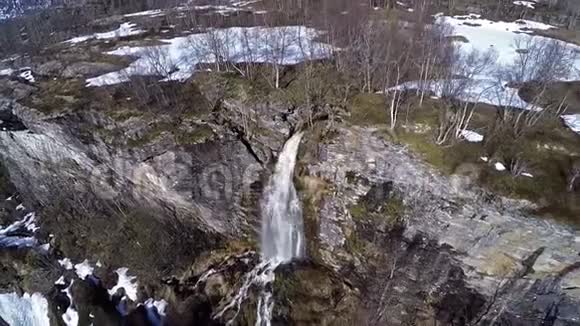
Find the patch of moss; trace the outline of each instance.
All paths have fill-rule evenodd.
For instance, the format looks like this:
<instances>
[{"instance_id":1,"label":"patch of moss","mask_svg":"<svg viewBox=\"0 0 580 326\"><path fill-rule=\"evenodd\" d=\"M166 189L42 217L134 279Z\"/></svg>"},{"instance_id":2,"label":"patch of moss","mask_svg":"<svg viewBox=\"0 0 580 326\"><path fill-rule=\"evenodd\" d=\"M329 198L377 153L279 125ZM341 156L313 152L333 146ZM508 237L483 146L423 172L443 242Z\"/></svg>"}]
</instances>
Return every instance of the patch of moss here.
<instances>
[{"instance_id":1,"label":"patch of moss","mask_svg":"<svg viewBox=\"0 0 580 326\"><path fill-rule=\"evenodd\" d=\"M122 122L134 117L139 117L143 115L143 113L139 111L127 108L128 109L123 109L122 107L118 107L118 108L109 113L109 117L113 118L115 121L119 121Z\"/></svg>"},{"instance_id":2,"label":"patch of moss","mask_svg":"<svg viewBox=\"0 0 580 326\"><path fill-rule=\"evenodd\" d=\"M259 246L258 242L256 238L245 238L243 239L238 239L230 241L225 244L225 251L228 253L233 253L231 252L238 253L243 252L247 250L256 250Z\"/></svg>"},{"instance_id":3,"label":"patch of moss","mask_svg":"<svg viewBox=\"0 0 580 326\"><path fill-rule=\"evenodd\" d=\"M309 240L307 243L307 250L309 257L316 261L319 257L319 239L320 207L320 203L323 197L328 192L329 185L326 180L320 178L304 175L297 178L296 184L297 190L301 193L303 206L304 228L305 235Z\"/></svg>"},{"instance_id":4,"label":"patch of moss","mask_svg":"<svg viewBox=\"0 0 580 326\"><path fill-rule=\"evenodd\" d=\"M349 210L353 219L358 220L359 220L363 219L369 215L368 209L364 203L358 203L354 205L352 205L349 209Z\"/></svg>"},{"instance_id":5,"label":"patch of moss","mask_svg":"<svg viewBox=\"0 0 580 326\"><path fill-rule=\"evenodd\" d=\"M513 198L518 198L534 200L539 200L542 196L545 186L533 178L523 177L514 177L505 172L497 172L490 169L484 173L485 174L485 179L483 179L484 185L488 186L491 190L500 194Z\"/></svg>"},{"instance_id":6,"label":"patch of moss","mask_svg":"<svg viewBox=\"0 0 580 326\"><path fill-rule=\"evenodd\" d=\"M378 222L387 222L388 228L393 229L403 222L404 213L406 208L402 199L397 196L392 196L380 206L380 208L377 212L370 211L363 201L360 201L354 205L350 206L349 209L351 215L354 220L359 222L367 220Z\"/></svg>"},{"instance_id":7,"label":"patch of moss","mask_svg":"<svg viewBox=\"0 0 580 326\"><path fill-rule=\"evenodd\" d=\"M276 276L273 285L274 292L276 293L276 297L281 298L286 301L296 297L298 291L297 290L299 283L298 281L292 273L282 273Z\"/></svg>"},{"instance_id":8,"label":"patch of moss","mask_svg":"<svg viewBox=\"0 0 580 326\"><path fill-rule=\"evenodd\" d=\"M358 234L357 232L351 232L350 234L346 236L346 238L345 245L349 252L356 254L362 254L366 252L366 250L367 242L362 239L361 238Z\"/></svg>"},{"instance_id":9,"label":"patch of moss","mask_svg":"<svg viewBox=\"0 0 580 326\"><path fill-rule=\"evenodd\" d=\"M433 141L430 135L417 134L413 133L400 133L399 138L400 142L404 144L409 146L412 150L420 155L426 161L436 167L440 169L445 171L449 171L449 166L446 164L445 153L444 149L440 146L437 146Z\"/></svg>"},{"instance_id":10,"label":"patch of moss","mask_svg":"<svg viewBox=\"0 0 580 326\"><path fill-rule=\"evenodd\" d=\"M274 308L273 321L276 324L309 325L352 325L358 301L352 290L344 285L344 278L339 277L323 265L308 263L298 263L292 266L279 268L276 272L276 277L273 283L273 291L276 304Z\"/></svg>"},{"instance_id":11,"label":"patch of moss","mask_svg":"<svg viewBox=\"0 0 580 326\"><path fill-rule=\"evenodd\" d=\"M457 166L463 163L470 162L478 162L480 155L484 148L478 143L461 142L450 146L440 146L435 144L431 134L418 134L410 132L403 132L398 135L399 142L409 146L411 150L418 154L428 163L432 165L440 171L446 174L450 174L454 172Z\"/></svg>"},{"instance_id":12,"label":"patch of moss","mask_svg":"<svg viewBox=\"0 0 580 326\"><path fill-rule=\"evenodd\" d=\"M172 124L166 123L156 123L151 126L151 128L139 138L133 139L127 139L127 145L131 148L137 148L145 145L150 143L154 140L160 136L165 132L170 132L173 128Z\"/></svg>"},{"instance_id":13,"label":"patch of moss","mask_svg":"<svg viewBox=\"0 0 580 326\"><path fill-rule=\"evenodd\" d=\"M393 228L402 222L406 208L404 203L402 199L397 196L390 198L382 208L380 212L381 215L386 218L389 223L389 228Z\"/></svg>"},{"instance_id":14,"label":"patch of moss","mask_svg":"<svg viewBox=\"0 0 580 326\"><path fill-rule=\"evenodd\" d=\"M387 114L385 100L383 96L379 94L358 94L351 99L348 104L350 111L350 116L348 120L355 125L366 126L387 124L389 118Z\"/></svg>"},{"instance_id":15,"label":"patch of moss","mask_svg":"<svg viewBox=\"0 0 580 326\"><path fill-rule=\"evenodd\" d=\"M44 80L37 83L38 91L34 93L34 95L23 100L24 105L30 106L47 113L54 112L60 112L69 109L73 109L82 108L89 100L91 91L87 89L82 81L77 79L59 79L55 80Z\"/></svg>"},{"instance_id":16,"label":"patch of moss","mask_svg":"<svg viewBox=\"0 0 580 326\"><path fill-rule=\"evenodd\" d=\"M214 134L212 129L209 126L203 125L198 127L197 127L192 131L187 132L183 132L177 131L175 135L176 142L180 145L192 145L204 142L211 138Z\"/></svg>"},{"instance_id":17,"label":"patch of moss","mask_svg":"<svg viewBox=\"0 0 580 326\"><path fill-rule=\"evenodd\" d=\"M264 99L271 92L272 88L261 78L251 79L253 78L246 78L234 72L200 72L195 75L194 82L205 95L209 98L210 102L214 102L221 98L230 99L253 103Z\"/></svg>"}]
</instances>

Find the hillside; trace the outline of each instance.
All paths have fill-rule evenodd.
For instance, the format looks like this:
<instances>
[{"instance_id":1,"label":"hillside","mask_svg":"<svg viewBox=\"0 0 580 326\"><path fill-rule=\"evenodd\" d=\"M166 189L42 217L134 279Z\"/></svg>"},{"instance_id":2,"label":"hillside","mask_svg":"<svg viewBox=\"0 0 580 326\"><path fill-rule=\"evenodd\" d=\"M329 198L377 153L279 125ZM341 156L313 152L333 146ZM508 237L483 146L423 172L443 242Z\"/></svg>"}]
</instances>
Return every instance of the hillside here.
<instances>
[{"instance_id":1,"label":"hillside","mask_svg":"<svg viewBox=\"0 0 580 326\"><path fill-rule=\"evenodd\" d=\"M318 1L226 1L173 2L153 1L62 3L25 15L19 15L36 4L1 6L10 16L0 28L0 324L25 325L580 325L580 44L576 24L578 9L570 1Z\"/></svg>"}]
</instances>

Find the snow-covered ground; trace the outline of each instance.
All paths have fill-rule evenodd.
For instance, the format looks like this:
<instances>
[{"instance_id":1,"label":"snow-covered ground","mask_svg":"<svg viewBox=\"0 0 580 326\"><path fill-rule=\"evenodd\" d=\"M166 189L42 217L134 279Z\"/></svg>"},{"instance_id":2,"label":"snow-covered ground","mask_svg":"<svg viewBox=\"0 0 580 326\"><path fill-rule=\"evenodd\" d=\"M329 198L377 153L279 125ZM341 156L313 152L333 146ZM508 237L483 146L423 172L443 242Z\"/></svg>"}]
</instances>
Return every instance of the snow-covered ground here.
<instances>
[{"instance_id":1,"label":"snow-covered ground","mask_svg":"<svg viewBox=\"0 0 580 326\"><path fill-rule=\"evenodd\" d=\"M311 59L318 59L329 56L334 48L330 46L313 40L320 33L312 28L300 26L284 26L272 28L262 27L216 29L203 33L163 40L164 45L144 47L124 47L108 53L114 55L129 55L139 57L130 66L120 71L110 73L93 78L87 79L87 86L98 86L109 85L128 81L130 76L137 75L155 75L162 76L169 80L184 80L191 77L197 64L204 63L213 63L218 60L239 63L243 62L274 63L281 65L290 65Z\"/></svg>"},{"instance_id":2,"label":"snow-covered ground","mask_svg":"<svg viewBox=\"0 0 580 326\"><path fill-rule=\"evenodd\" d=\"M35 293L31 295L26 293L21 297L15 293L5 293L0 295L0 317L11 326L49 326L50 324L48 313L48 302L41 294Z\"/></svg>"},{"instance_id":3,"label":"snow-covered ground","mask_svg":"<svg viewBox=\"0 0 580 326\"><path fill-rule=\"evenodd\" d=\"M136 301L137 299L138 283L135 276L128 276L128 268L120 268L115 271L118 276L118 280L116 285L107 292L112 296L116 293L118 289L123 288L127 297L132 301Z\"/></svg>"},{"instance_id":4,"label":"snow-covered ground","mask_svg":"<svg viewBox=\"0 0 580 326\"><path fill-rule=\"evenodd\" d=\"M456 40L456 45L460 47L462 51L467 53L476 50L482 53L492 50L497 53L497 64L504 65L514 63L518 54L516 44L524 45L529 43L530 39L547 41L552 41L553 39L546 37L535 35L533 30L548 30L556 27L553 26L528 20L518 20L513 22L495 21L481 18L481 15L469 14L471 15L453 16L441 16L436 18L436 23L448 25L453 28L450 36L462 36L469 41L465 43ZM569 46L580 50L580 47L572 44L567 44ZM580 68L580 60L576 65Z\"/></svg>"},{"instance_id":5,"label":"snow-covered ground","mask_svg":"<svg viewBox=\"0 0 580 326\"><path fill-rule=\"evenodd\" d=\"M192 11L192 10L205 12L205 11L226 16L243 11L248 12L252 12L255 14L263 14L267 12L263 11L255 10L251 5L262 1L260 0L250 0L248 1L230 1L229 3L215 4L209 4L199 5L192 1L190 3L167 10L157 9L136 12L123 15L127 18L147 16L148 17L160 17L171 13L171 11Z\"/></svg>"},{"instance_id":6,"label":"snow-covered ground","mask_svg":"<svg viewBox=\"0 0 580 326\"><path fill-rule=\"evenodd\" d=\"M524 101L518 94L518 89L509 87L496 79L477 77L473 79L432 80L428 80L423 82L413 81L403 83L395 87L390 88L389 91L400 90L424 89L434 93L436 97L440 97L452 94L459 94L455 97L462 101L474 103L483 103L496 106L506 106L523 109L534 110L540 110L541 108L532 105ZM462 88L462 92L455 92L453 91Z\"/></svg>"},{"instance_id":7,"label":"snow-covered ground","mask_svg":"<svg viewBox=\"0 0 580 326\"><path fill-rule=\"evenodd\" d=\"M70 39L64 42L74 44L80 43L94 39L110 39L135 35L137 35L145 32L146 31L136 28L136 24L132 23L122 23L118 29L112 31L101 33L97 33L89 35L81 36Z\"/></svg>"},{"instance_id":8,"label":"snow-covered ground","mask_svg":"<svg viewBox=\"0 0 580 326\"><path fill-rule=\"evenodd\" d=\"M472 14L468 15L450 17L436 14L436 23L451 26L449 36L461 36L466 39L467 43L458 40L454 43L463 54L475 52L484 53L493 53L496 59L493 65L470 79L436 80L423 82L409 81L389 90L414 89L427 89L439 97L446 95L451 90L457 89L459 85L467 85L464 92L459 92L458 99L470 102L478 102L498 106L511 107L530 110L540 110L542 109L524 101L518 94L518 89L509 87L507 81L498 78L498 71L515 63L519 55L518 51L525 50L525 47L537 42L556 42L572 54L576 54L567 76L557 76L560 81L580 80L580 46L538 35L534 35L534 30L548 30L556 27L546 24L525 20L518 20L513 22L493 21L484 19L479 15ZM565 123L574 131L580 133L580 115L567 115L562 117Z\"/></svg>"},{"instance_id":9,"label":"snow-covered ground","mask_svg":"<svg viewBox=\"0 0 580 326\"><path fill-rule=\"evenodd\" d=\"M75 269L76 273L81 280L83 280L87 277L93 274L94 269L86 259L83 262L75 265Z\"/></svg>"}]
</instances>

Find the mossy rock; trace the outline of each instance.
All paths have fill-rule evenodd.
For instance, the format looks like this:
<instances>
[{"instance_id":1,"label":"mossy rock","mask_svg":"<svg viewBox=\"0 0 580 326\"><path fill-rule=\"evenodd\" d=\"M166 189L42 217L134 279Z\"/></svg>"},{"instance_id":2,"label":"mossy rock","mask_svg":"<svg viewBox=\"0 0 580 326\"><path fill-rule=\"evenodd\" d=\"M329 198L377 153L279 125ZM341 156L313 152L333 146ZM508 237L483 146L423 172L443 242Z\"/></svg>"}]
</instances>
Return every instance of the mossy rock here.
<instances>
[{"instance_id":1,"label":"mossy rock","mask_svg":"<svg viewBox=\"0 0 580 326\"><path fill-rule=\"evenodd\" d=\"M361 201L354 205L350 206L349 210L352 217L355 221L363 221L386 222L389 230L399 226L403 223L403 219L406 207L401 198L395 196L382 203L377 211L370 210L367 204Z\"/></svg>"},{"instance_id":2,"label":"mossy rock","mask_svg":"<svg viewBox=\"0 0 580 326\"><path fill-rule=\"evenodd\" d=\"M205 142L213 137L214 135L213 129L206 125L197 126L191 131L175 131L175 137L177 144L182 145L193 145Z\"/></svg>"},{"instance_id":3,"label":"mossy rock","mask_svg":"<svg viewBox=\"0 0 580 326\"><path fill-rule=\"evenodd\" d=\"M323 266L304 262L280 267L276 272L276 276L273 286L275 302L272 324L279 323L301 325L352 325L357 317L357 308L360 304L357 291L349 286L337 275Z\"/></svg>"}]
</instances>

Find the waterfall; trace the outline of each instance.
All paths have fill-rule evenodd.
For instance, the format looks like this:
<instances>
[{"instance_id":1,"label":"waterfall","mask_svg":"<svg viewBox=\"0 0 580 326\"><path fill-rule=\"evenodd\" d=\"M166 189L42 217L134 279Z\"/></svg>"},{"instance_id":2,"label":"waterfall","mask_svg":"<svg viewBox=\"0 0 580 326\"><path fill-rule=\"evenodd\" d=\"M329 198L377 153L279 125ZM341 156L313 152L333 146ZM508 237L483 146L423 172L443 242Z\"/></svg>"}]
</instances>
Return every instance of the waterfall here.
<instances>
[{"instance_id":1,"label":"waterfall","mask_svg":"<svg viewBox=\"0 0 580 326\"><path fill-rule=\"evenodd\" d=\"M9 325L14 326L18 325L35 326L49 326L50 324L48 313L48 301L41 295L37 293L32 294L24 293L22 297L14 293L6 293L4 294L0 294L0 324L4 321Z\"/></svg>"},{"instance_id":2,"label":"waterfall","mask_svg":"<svg viewBox=\"0 0 580 326\"><path fill-rule=\"evenodd\" d=\"M304 238L303 233L302 208L293 183L293 177L297 153L302 136L300 132L295 134L286 142L280 154L273 174L266 189L262 205L262 220L261 251L263 259L267 261L275 261L281 263L287 262L302 255Z\"/></svg>"},{"instance_id":3,"label":"waterfall","mask_svg":"<svg viewBox=\"0 0 580 326\"><path fill-rule=\"evenodd\" d=\"M299 145L303 134L300 132L293 135L285 144L279 156L273 173L263 195L262 206L261 262L245 275L238 293L219 311L215 314L214 318L222 318L227 311L234 310L234 315L227 320L226 325L232 325L240 310L241 304L248 296L248 292L253 285L260 289L257 307L257 317L256 326L270 326L274 302L271 284L275 281L275 269L281 264L290 262L292 259L300 257L304 254L304 241L302 211L301 204L293 183L293 177ZM210 270L199 279L206 277L215 271Z\"/></svg>"}]
</instances>

